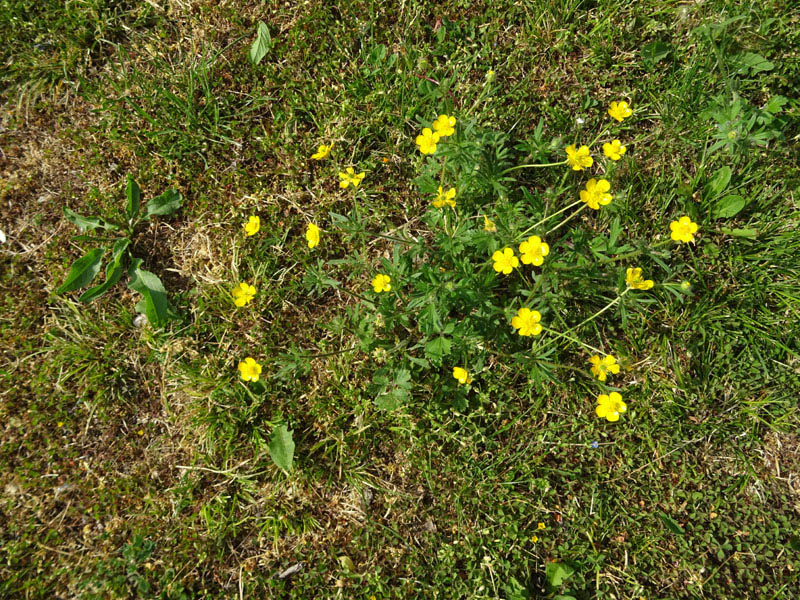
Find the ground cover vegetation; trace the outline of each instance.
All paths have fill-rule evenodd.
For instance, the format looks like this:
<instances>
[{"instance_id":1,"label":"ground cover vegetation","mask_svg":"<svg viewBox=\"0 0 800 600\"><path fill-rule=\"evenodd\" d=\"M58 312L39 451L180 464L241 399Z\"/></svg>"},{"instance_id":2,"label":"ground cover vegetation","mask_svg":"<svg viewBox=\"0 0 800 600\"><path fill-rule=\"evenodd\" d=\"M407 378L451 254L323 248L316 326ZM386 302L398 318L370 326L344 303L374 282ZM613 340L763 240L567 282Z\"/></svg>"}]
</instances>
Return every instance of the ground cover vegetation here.
<instances>
[{"instance_id":1,"label":"ground cover vegetation","mask_svg":"<svg viewBox=\"0 0 800 600\"><path fill-rule=\"evenodd\" d=\"M0 162L0 382L0 596L12 598L704 598L794 598L800 585L800 348L800 239L797 234L799 14L784 2L591 2L579 1L270 3L0 0L2 124Z\"/></svg>"}]
</instances>

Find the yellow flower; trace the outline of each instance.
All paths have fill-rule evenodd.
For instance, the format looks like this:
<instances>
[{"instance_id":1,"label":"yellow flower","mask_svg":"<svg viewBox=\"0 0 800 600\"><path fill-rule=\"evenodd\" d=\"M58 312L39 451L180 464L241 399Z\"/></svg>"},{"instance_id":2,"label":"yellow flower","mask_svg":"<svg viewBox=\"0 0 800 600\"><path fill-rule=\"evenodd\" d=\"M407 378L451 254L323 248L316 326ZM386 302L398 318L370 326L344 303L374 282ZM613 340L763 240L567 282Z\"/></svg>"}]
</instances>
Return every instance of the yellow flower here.
<instances>
[{"instance_id":1,"label":"yellow flower","mask_svg":"<svg viewBox=\"0 0 800 600\"><path fill-rule=\"evenodd\" d=\"M493 267L495 271L500 272L506 275L511 273L513 269L518 267L519 261L511 248L507 247L501 251L499 250L494 252L492 256L494 263Z\"/></svg>"},{"instance_id":2,"label":"yellow flower","mask_svg":"<svg viewBox=\"0 0 800 600\"><path fill-rule=\"evenodd\" d=\"M309 223L306 230L305 237L308 243L308 247L313 249L314 247L318 246L320 239L320 229L314 223Z\"/></svg>"},{"instance_id":3,"label":"yellow flower","mask_svg":"<svg viewBox=\"0 0 800 600\"><path fill-rule=\"evenodd\" d=\"M680 286L681 290L685 292L689 292L691 289L691 282L685 280L681 282Z\"/></svg>"},{"instance_id":4,"label":"yellow flower","mask_svg":"<svg viewBox=\"0 0 800 600\"><path fill-rule=\"evenodd\" d=\"M603 394L598 396L597 400L596 413L598 417L605 418L611 422L619 421L620 414L626 412L627 408L626 404L623 402L622 397L618 392L611 392L609 395Z\"/></svg>"},{"instance_id":5,"label":"yellow flower","mask_svg":"<svg viewBox=\"0 0 800 600\"><path fill-rule=\"evenodd\" d=\"M444 114L438 116L438 118L434 121L433 126L434 131L443 137L453 135L455 131L454 128L456 121L455 117Z\"/></svg>"},{"instance_id":6,"label":"yellow flower","mask_svg":"<svg viewBox=\"0 0 800 600\"><path fill-rule=\"evenodd\" d=\"M592 177L586 184L585 190L580 190L580 199L584 202L591 208L595 210L599 210L600 206L609 204L613 197L609 192L610 188L610 183L605 179L596 180Z\"/></svg>"},{"instance_id":7,"label":"yellow flower","mask_svg":"<svg viewBox=\"0 0 800 600\"><path fill-rule=\"evenodd\" d=\"M453 377L458 381L460 385L470 384L473 380L469 373L466 369L459 367L453 367Z\"/></svg>"},{"instance_id":8,"label":"yellow flower","mask_svg":"<svg viewBox=\"0 0 800 600\"><path fill-rule=\"evenodd\" d=\"M429 128L424 128L421 135L416 137L416 143L419 147L420 152L423 154L434 154L436 150L436 146L440 139L440 133L435 133Z\"/></svg>"},{"instance_id":9,"label":"yellow flower","mask_svg":"<svg viewBox=\"0 0 800 600\"><path fill-rule=\"evenodd\" d=\"M234 302L237 307L242 307L252 300L256 293L256 289L255 287L243 282L232 290L232 295L234 299Z\"/></svg>"},{"instance_id":10,"label":"yellow flower","mask_svg":"<svg viewBox=\"0 0 800 600\"><path fill-rule=\"evenodd\" d=\"M359 186L365 175L363 171L357 174L355 174L353 167L348 167L345 172L339 172L340 181L339 184L340 188L344 189L352 184L354 188Z\"/></svg>"},{"instance_id":11,"label":"yellow flower","mask_svg":"<svg viewBox=\"0 0 800 600\"><path fill-rule=\"evenodd\" d=\"M247 381L258 382L262 368L260 364L256 362L253 358L247 357L244 361L239 363L238 367L240 374L242 380Z\"/></svg>"},{"instance_id":12,"label":"yellow flower","mask_svg":"<svg viewBox=\"0 0 800 600\"><path fill-rule=\"evenodd\" d=\"M579 171L592 166L593 162L588 146L584 145L576 150L575 144L567 146L566 150L567 158L567 163L571 166L573 170Z\"/></svg>"},{"instance_id":13,"label":"yellow flower","mask_svg":"<svg viewBox=\"0 0 800 600\"><path fill-rule=\"evenodd\" d=\"M546 527L545 523L543 522L539 522L537 526L539 530L544 530Z\"/></svg>"},{"instance_id":14,"label":"yellow flower","mask_svg":"<svg viewBox=\"0 0 800 600\"><path fill-rule=\"evenodd\" d=\"M257 216L250 216L248 222L244 226L247 235L250 236L255 235L259 231L260 227L260 218Z\"/></svg>"},{"instance_id":15,"label":"yellow flower","mask_svg":"<svg viewBox=\"0 0 800 600\"><path fill-rule=\"evenodd\" d=\"M629 108L627 101L621 101L619 102L611 102L610 106L608 110L608 114L619 122L621 122L626 118L630 117L634 112Z\"/></svg>"},{"instance_id":16,"label":"yellow flower","mask_svg":"<svg viewBox=\"0 0 800 600\"><path fill-rule=\"evenodd\" d=\"M592 365L591 370L592 374L596 376L599 381L605 382L607 378L608 373L615 374L619 373L620 369L616 359L613 355L607 355L601 359L598 355L592 355L589 360Z\"/></svg>"},{"instance_id":17,"label":"yellow flower","mask_svg":"<svg viewBox=\"0 0 800 600\"><path fill-rule=\"evenodd\" d=\"M691 221L690 217L684 216L677 221L670 222L671 239L677 242L689 243L695 240L694 235L698 230L698 225Z\"/></svg>"},{"instance_id":18,"label":"yellow flower","mask_svg":"<svg viewBox=\"0 0 800 600\"><path fill-rule=\"evenodd\" d=\"M454 207L457 205L454 199L456 195L456 188L451 188L446 192L444 192L443 187L439 185L438 189L438 193L437 197L433 200L433 206L437 208L441 208L447 205Z\"/></svg>"},{"instance_id":19,"label":"yellow flower","mask_svg":"<svg viewBox=\"0 0 800 600\"><path fill-rule=\"evenodd\" d=\"M378 274L373 278L372 283L373 288L376 293L385 292L389 292L391 289L391 284L390 286L391 279L388 275Z\"/></svg>"},{"instance_id":20,"label":"yellow flower","mask_svg":"<svg viewBox=\"0 0 800 600\"><path fill-rule=\"evenodd\" d=\"M604 155L614 161L620 160L622 156L626 153L626 146L622 145L619 139L615 139L610 143L603 143L603 149Z\"/></svg>"},{"instance_id":21,"label":"yellow flower","mask_svg":"<svg viewBox=\"0 0 800 600\"><path fill-rule=\"evenodd\" d=\"M535 266L539 266L543 264L544 256L549 255L549 246L538 236L532 236L520 244L519 249L521 256L521 260L523 264L532 264Z\"/></svg>"},{"instance_id":22,"label":"yellow flower","mask_svg":"<svg viewBox=\"0 0 800 600\"><path fill-rule=\"evenodd\" d=\"M64 422L62 421L58 421L57 423L57 427L60 428L64 426Z\"/></svg>"},{"instance_id":23,"label":"yellow flower","mask_svg":"<svg viewBox=\"0 0 800 600\"><path fill-rule=\"evenodd\" d=\"M315 160L321 160L327 157L330 153L334 144L328 145L319 145L318 149L316 153L312 154L311 158Z\"/></svg>"},{"instance_id":24,"label":"yellow flower","mask_svg":"<svg viewBox=\"0 0 800 600\"><path fill-rule=\"evenodd\" d=\"M512 327L519 330L518 333L521 336L535 336L541 334L542 326L538 323L541 319L541 314L537 311L523 307L519 309L517 315L512 318Z\"/></svg>"},{"instance_id":25,"label":"yellow flower","mask_svg":"<svg viewBox=\"0 0 800 600\"><path fill-rule=\"evenodd\" d=\"M646 290L650 289L654 286L654 282L651 280L644 280L642 274L642 268L628 268L626 272L626 283L631 288L641 290Z\"/></svg>"},{"instance_id":26,"label":"yellow flower","mask_svg":"<svg viewBox=\"0 0 800 600\"><path fill-rule=\"evenodd\" d=\"M484 221L484 230L488 232L496 232L496 226L494 222L489 219L486 215L483 215Z\"/></svg>"},{"instance_id":27,"label":"yellow flower","mask_svg":"<svg viewBox=\"0 0 800 600\"><path fill-rule=\"evenodd\" d=\"M531 535L531 540L533 543L537 543L539 539L537 535L533 535L532 537Z\"/></svg>"}]
</instances>

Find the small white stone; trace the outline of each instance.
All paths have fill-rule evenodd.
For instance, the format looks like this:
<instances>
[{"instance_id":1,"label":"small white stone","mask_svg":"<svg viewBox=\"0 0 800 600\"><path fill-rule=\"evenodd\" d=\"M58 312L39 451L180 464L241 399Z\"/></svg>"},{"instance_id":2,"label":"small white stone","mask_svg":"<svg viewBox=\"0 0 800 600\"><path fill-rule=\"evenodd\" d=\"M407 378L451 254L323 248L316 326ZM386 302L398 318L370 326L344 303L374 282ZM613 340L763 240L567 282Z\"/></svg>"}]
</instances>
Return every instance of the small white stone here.
<instances>
[{"instance_id":1,"label":"small white stone","mask_svg":"<svg viewBox=\"0 0 800 600\"><path fill-rule=\"evenodd\" d=\"M136 315L136 316L133 320L133 325L138 328L140 328L144 326L147 322L147 316L141 313Z\"/></svg>"},{"instance_id":2,"label":"small white stone","mask_svg":"<svg viewBox=\"0 0 800 600\"><path fill-rule=\"evenodd\" d=\"M5 243L7 239L6 236L6 235L3 230L0 229L0 243Z\"/></svg>"}]
</instances>

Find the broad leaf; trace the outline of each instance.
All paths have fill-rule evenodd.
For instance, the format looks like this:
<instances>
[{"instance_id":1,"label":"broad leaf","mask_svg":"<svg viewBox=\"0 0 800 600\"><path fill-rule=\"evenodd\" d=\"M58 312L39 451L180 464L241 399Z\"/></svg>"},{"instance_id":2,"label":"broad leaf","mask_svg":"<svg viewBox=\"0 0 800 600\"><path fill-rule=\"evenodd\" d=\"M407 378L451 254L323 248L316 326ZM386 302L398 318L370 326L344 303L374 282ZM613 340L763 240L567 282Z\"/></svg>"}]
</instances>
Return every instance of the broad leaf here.
<instances>
[{"instance_id":1,"label":"broad leaf","mask_svg":"<svg viewBox=\"0 0 800 600\"><path fill-rule=\"evenodd\" d=\"M734 66L739 74L744 74L749 70L751 74L755 74L759 72L772 70L775 66L763 56L755 53L748 52L739 54L734 57Z\"/></svg>"},{"instance_id":2,"label":"broad leaf","mask_svg":"<svg viewBox=\"0 0 800 600\"><path fill-rule=\"evenodd\" d=\"M653 65L659 62L668 56L670 51L670 46L661 41L654 41L642 47L641 54L644 62Z\"/></svg>"},{"instance_id":3,"label":"broad leaf","mask_svg":"<svg viewBox=\"0 0 800 600\"><path fill-rule=\"evenodd\" d=\"M141 195L141 189L131 175L128 175L126 190L127 201L126 212L127 217L132 221L138 217L140 209Z\"/></svg>"},{"instance_id":4,"label":"broad leaf","mask_svg":"<svg viewBox=\"0 0 800 600\"><path fill-rule=\"evenodd\" d=\"M257 65L267 54L271 46L271 37L267 25L260 21L257 28L257 33L256 38L252 44L249 51L249 59L253 65Z\"/></svg>"},{"instance_id":5,"label":"broad leaf","mask_svg":"<svg viewBox=\"0 0 800 600\"><path fill-rule=\"evenodd\" d=\"M110 230L114 230L119 229L114 225L98 217L84 217L76 213L67 207L63 207L62 211L66 219L78 227L80 231L93 230L99 228Z\"/></svg>"},{"instance_id":6,"label":"broad leaf","mask_svg":"<svg viewBox=\"0 0 800 600\"><path fill-rule=\"evenodd\" d=\"M664 513L662 512L657 512L658 515L661 520L674 534L679 535L684 535L684 531L682 527L675 521Z\"/></svg>"},{"instance_id":7,"label":"broad leaf","mask_svg":"<svg viewBox=\"0 0 800 600\"><path fill-rule=\"evenodd\" d=\"M712 214L713 218L729 218L734 216L740 212L745 207L747 203L746 199L738 195L728 195L718 200L715 204L712 210Z\"/></svg>"},{"instance_id":8,"label":"broad leaf","mask_svg":"<svg viewBox=\"0 0 800 600\"><path fill-rule=\"evenodd\" d=\"M152 199L148 202L146 207L147 217L155 215L169 215L176 211L182 205L182 195L171 187L160 195Z\"/></svg>"},{"instance_id":9,"label":"broad leaf","mask_svg":"<svg viewBox=\"0 0 800 600\"><path fill-rule=\"evenodd\" d=\"M268 448L269 453L275 464L286 472L290 472L292 468L295 445L292 438L293 430L288 430L285 425L280 425L274 429Z\"/></svg>"},{"instance_id":10,"label":"broad leaf","mask_svg":"<svg viewBox=\"0 0 800 600\"><path fill-rule=\"evenodd\" d=\"M150 272L139 268L142 260L138 259L131 266L129 270L130 280L128 284L129 288L142 294L144 312L149 322L155 326L160 326L165 323L168 317L169 304L165 290L161 281L156 275Z\"/></svg>"},{"instance_id":11,"label":"broad leaf","mask_svg":"<svg viewBox=\"0 0 800 600\"><path fill-rule=\"evenodd\" d=\"M425 349L426 356L435 363L439 363L444 356L450 354L451 350L451 344L450 340L442 336L433 339L426 344Z\"/></svg>"},{"instance_id":12,"label":"broad leaf","mask_svg":"<svg viewBox=\"0 0 800 600\"><path fill-rule=\"evenodd\" d=\"M103 256L107 248L95 248L73 263L65 281L55 292L60 294L84 287L92 281L100 270Z\"/></svg>"},{"instance_id":13,"label":"broad leaf","mask_svg":"<svg viewBox=\"0 0 800 600\"><path fill-rule=\"evenodd\" d=\"M552 562L548 562L545 569L545 578L549 586L553 588L557 588L574 573L574 569L569 565L565 563Z\"/></svg>"},{"instance_id":14,"label":"broad leaf","mask_svg":"<svg viewBox=\"0 0 800 600\"><path fill-rule=\"evenodd\" d=\"M711 199L718 197L727 187L730 181L732 172L729 166L724 166L717 170L716 172L708 182L707 187Z\"/></svg>"},{"instance_id":15,"label":"broad leaf","mask_svg":"<svg viewBox=\"0 0 800 600\"><path fill-rule=\"evenodd\" d=\"M92 287L79 297L80 302L89 303L99 297L119 281L124 271L123 260L123 253L130 243L129 238L123 238L116 242L112 252L112 258L106 268L106 273L105 280L102 284Z\"/></svg>"}]
</instances>

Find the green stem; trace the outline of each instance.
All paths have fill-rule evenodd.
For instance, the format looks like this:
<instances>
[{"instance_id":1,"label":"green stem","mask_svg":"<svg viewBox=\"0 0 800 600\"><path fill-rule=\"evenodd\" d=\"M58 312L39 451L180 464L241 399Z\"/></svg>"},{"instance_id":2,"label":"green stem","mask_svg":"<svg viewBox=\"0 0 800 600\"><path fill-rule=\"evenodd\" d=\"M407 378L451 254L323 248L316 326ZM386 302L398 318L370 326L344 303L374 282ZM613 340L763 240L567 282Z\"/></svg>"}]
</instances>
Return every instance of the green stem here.
<instances>
[{"instance_id":1,"label":"green stem","mask_svg":"<svg viewBox=\"0 0 800 600\"><path fill-rule=\"evenodd\" d=\"M547 231L545 235L552 233L561 227L582 211L587 205L585 204L580 207L557 225L553 228Z\"/></svg>"},{"instance_id":2,"label":"green stem","mask_svg":"<svg viewBox=\"0 0 800 600\"><path fill-rule=\"evenodd\" d=\"M501 174L504 175L513 171L526 168L540 168L563 165L567 163L567 159L557 162L548 163L528 164L521 165L509 168L503 171Z\"/></svg>"},{"instance_id":3,"label":"green stem","mask_svg":"<svg viewBox=\"0 0 800 600\"><path fill-rule=\"evenodd\" d=\"M526 237L529 233L533 231L540 225L552 218L568 210L573 207L582 202L581 200L577 200L577 201L548 216L542 219L524 231L521 235L521 239Z\"/></svg>"},{"instance_id":4,"label":"green stem","mask_svg":"<svg viewBox=\"0 0 800 600\"><path fill-rule=\"evenodd\" d=\"M633 251L629 252L610 258L602 259L601 258L599 262L606 264L633 257L641 255L645 250L643 249ZM673 241L670 239L666 239L656 243L649 249L654 249L663 246Z\"/></svg>"},{"instance_id":5,"label":"green stem","mask_svg":"<svg viewBox=\"0 0 800 600\"><path fill-rule=\"evenodd\" d=\"M357 349L359 346L358 347L358 343L350 348L345 349L326 353L314 354L309 357L311 359L321 358L343 354Z\"/></svg>"},{"instance_id":6,"label":"green stem","mask_svg":"<svg viewBox=\"0 0 800 600\"><path fill-rule=\"evenodd\" d=\"M572 337L552 329L543 326L543 331L545 331L556 336L561 337L568 340L572 342L580 345L599 354L606 354L601 350Z\"/></svg>"}]
</instances>

